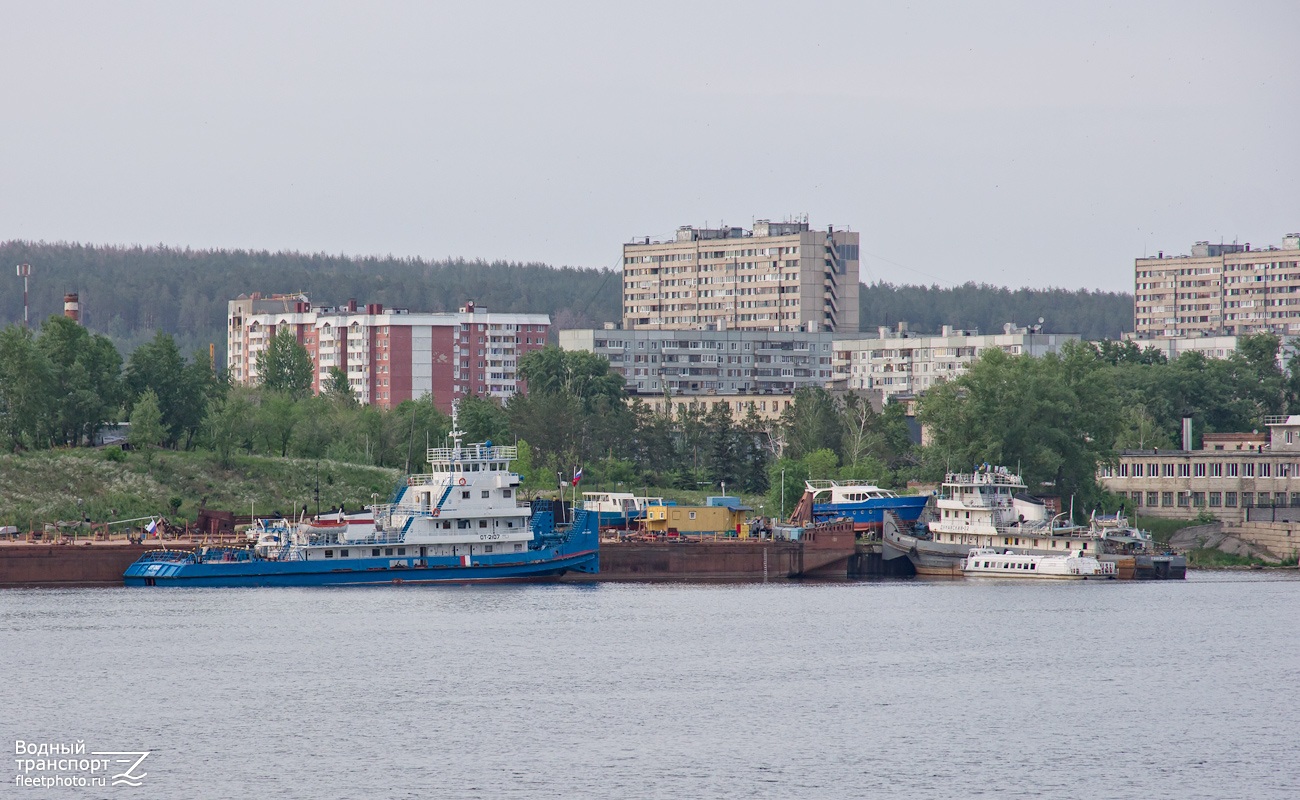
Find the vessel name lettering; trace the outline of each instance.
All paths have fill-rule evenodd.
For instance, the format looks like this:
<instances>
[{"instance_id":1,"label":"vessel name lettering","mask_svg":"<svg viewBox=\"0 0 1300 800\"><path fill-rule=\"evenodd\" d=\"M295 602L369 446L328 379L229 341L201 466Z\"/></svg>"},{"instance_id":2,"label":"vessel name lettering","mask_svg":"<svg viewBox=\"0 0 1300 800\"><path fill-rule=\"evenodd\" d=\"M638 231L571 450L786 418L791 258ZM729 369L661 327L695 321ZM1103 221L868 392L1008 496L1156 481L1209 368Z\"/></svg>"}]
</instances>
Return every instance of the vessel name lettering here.
<instances>
[{"instance_id":1,"label":"vessel name lettering","mask_svg":"<svg viewBox=\"0 0 1300 800\"><path fill-rule=\"evenodd\" d=\"M500 538L500 534L496 533L486 533L484 534L480 534L480 540L497 540Z\"/></svg>"}]
</instances>

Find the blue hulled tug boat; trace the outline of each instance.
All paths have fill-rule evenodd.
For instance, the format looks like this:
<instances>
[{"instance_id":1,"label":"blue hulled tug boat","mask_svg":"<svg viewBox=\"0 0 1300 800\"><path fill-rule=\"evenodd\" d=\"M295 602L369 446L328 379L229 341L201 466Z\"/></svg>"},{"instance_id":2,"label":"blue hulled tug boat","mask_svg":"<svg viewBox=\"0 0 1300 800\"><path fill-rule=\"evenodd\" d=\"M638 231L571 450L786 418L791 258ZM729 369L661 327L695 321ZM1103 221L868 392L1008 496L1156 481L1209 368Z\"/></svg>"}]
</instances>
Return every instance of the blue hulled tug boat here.
<instances>
[{"instance_id":1,"label":"blue hulled tug boat","mask_svg":"<svg viewBox=\"0 0 1300 800\"><path fill-rule=\"evenodd\" d=\"M372 507L374 525L352 525L345 522L289 524L276 536L263 536L258 546L248 549L223 547L152 551L129 566L123 578L128 586L314 586L413 583L519 581L555 578L567 572L598 573L599 513L577 511L571 525L557 525L551 509L534 508L518 498L521 477L510 471L510 462L517 457L517 447L484 443L464 445L453 414L452 446L427 450L430 472L408 476L389 503Z\"/></svg>"}]
</instances>

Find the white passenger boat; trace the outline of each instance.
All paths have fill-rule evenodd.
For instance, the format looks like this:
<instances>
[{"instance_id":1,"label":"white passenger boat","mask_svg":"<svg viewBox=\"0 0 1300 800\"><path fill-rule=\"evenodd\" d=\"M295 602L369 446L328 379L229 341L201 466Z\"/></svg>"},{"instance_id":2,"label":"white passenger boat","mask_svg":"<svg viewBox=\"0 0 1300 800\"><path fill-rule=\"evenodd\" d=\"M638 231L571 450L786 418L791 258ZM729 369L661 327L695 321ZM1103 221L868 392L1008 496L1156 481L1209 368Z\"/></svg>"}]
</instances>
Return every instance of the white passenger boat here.
<instances>
[{"instance_id":1,"label":"white passenger boat","mask_svg":"<svg viewBox=\"0 0 1300 800\"><path fill-rule=\"evenodd\" d=\"M1000 577L1069 580L1112 579L1117 578L1117 567L1114 561L1101 561L1078 550L1062 555L1034 555L992 548L972 548L963 562L963 573L968 576L983 577Z\"/></svg>"}]
</instances>

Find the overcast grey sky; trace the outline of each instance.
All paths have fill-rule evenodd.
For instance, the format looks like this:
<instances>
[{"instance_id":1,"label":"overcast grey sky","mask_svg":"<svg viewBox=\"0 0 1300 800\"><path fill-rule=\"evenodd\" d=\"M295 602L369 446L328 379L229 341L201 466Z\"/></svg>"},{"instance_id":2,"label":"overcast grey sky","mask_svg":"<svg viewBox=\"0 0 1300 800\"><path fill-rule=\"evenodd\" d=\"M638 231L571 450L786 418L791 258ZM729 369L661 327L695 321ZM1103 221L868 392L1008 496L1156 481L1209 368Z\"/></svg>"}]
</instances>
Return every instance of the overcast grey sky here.
<instances>
[{"instance_id":1,"label":"overcast grey sky","mask_svg":"<svg viewBox=\"0 0 1300 800\"><path fill-rule=\"evenodd\" d=\"M267 3L62 3L0 0L0 238L527 260L563 265L615 267L622 243L635 236L669 236L680 224L741 224L807 213L816 228L847 226L862 233L862 280L1132 289L1132 258L1159 250L1181 254L1199 239L1275 244L1300 224L1300 2L1044 3Z\"/></svg>"}]
</instances>

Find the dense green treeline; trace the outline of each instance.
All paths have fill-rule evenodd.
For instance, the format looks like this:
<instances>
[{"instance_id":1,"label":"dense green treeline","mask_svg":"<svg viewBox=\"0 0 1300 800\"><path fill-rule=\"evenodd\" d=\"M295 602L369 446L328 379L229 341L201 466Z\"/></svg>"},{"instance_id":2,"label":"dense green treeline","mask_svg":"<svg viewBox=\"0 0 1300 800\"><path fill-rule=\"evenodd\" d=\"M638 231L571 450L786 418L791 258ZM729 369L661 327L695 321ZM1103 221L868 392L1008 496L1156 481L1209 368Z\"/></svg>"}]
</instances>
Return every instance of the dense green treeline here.
<instances>
[{"instance_id":1,"label":"dense green treeline","mask_svg":"<svg viewBox=\"0 0 1300 800\"><path fill-rule=\"evenodd\" d=\"M938 286L907 286L879 282L861 286L859 300L861 325L865 331L880 326L895 328L900 321L908 322L910 330L937 334L945 324L964 330L976 329L981 333L998 333L1008 321L1023 326L1044 320L1043 331L1050 333L1079 333L1084 340L1119 339L1122 333L1133 330L1133 301L1132 294L1084 290L1008 288L972 283L945 289Z\"/></svg>"},{"instance_id":2,"label":"dense green treeline","mask_svg":"<svg viewBox=\"0 0 1300 800\"><path fill-rule=\"evenodd\" d=\"M0 262L10 265L24 263L32 265L30 308L33 321L61 312L64 292L79 292L85 326L110 338L126 355L161 331L173 336L179 349L187 354L215 344L217 367L224 366L227 302L244 293L307 292L315 303L338 304L350 299L424 311L454 310L470 298L492 311L545 313L551 315L554 330L596 326L621 319L621 279L618 273L599 269L553 268L544 264L373 257L238 250L198 250L162 246L130 247L0 241ZM1029 323L1043 316L1047 332L1077 332L1089 339L1112 338L1131 327L1132 295L1085 291L1010 289L971 284L950 289L877 283L860 287L861 325L865 331L907 320L916 331L936 332L945 324L992 333L1006 322ZM0 294L0 324L22 321L22 284L12 273Z\"/></svg>"},{"instance_id":3,"label":"dense green treeline","mask_svg":"<svg viewBox=\"0 0 1300 800\"><path fill-rule=\"evenodd\" d=\"M985 462L1021 469L1033 489L1077 500L1083 509L1108 505L1094 478L1099 464L1112 462L1121 449L1180 448L1181 420L1191 417L1195 449L1205 433L1259 430L1266 415L1300 413L1300 362L1294 352L1283 354L1288 368L1278 366L1280 342L1273 334L1242 337L1238 351L1221 360L1191 351L1169 361L1155 349L1142 350L1132 342L1069 343L1060 353L1039 358L1015 356L991 348L961 378L934 387L921 399L919 417L930 433L932 443L922 450L921 474L933 481L947 469L965 469Z\"/></svg>"},{"instance_id":4,"label":"dense green treeline","mask_svg":"<svg viewBox=\"0 0 1300 800\"><path fill-rule=\"evenodd\" d=\"M925 447L914 445L902 404L888 404L878 412L862 395L802 389L778 421L761 419L752 407L738 412L723 404L682 407L670 418L627 396L622 378L598 355L548 348L525 355L518 367L531 392L500 402L472 397L460 401L457 422L467 440L518 444L525 490L550 491L583 468L583 488L654 487L759 497L769 515L793 509L806 479L863 479L898 489L910 481L938 482L946 472L991 463L1021 470L1033 491L1076 499L1080 511L1108 504L1095 480L1096 470L1123 449L1175 447L1182 418L1191 417L1195 434L1257 429L1265 415L1300 412L1300 362L1287 352L1287 369L1280 368L1277 336L1243 337L1238 352L1221 360L1189 352L1173 360L1129 342L1070 342L1059 353L1037 358L990 349L963 376L932 388L919 402L919 418L931 434ZM50 317L34 332L12 325L0 331L0 446L13 452L88 445L104 422L130 420L129 443L147 456L157 448L210 450L224 468L245 456L270 455L419 471L428 445L442 445L453 424L428 398L385 411L355 402L345 380L330 380L323 395L312 395L305 353L290 333L281 334L268 348L262 387L232 387L201 352L186 360L169 334L159 333L123 360L110 341L60 317Z\"/></svg>"}]
</instances>

